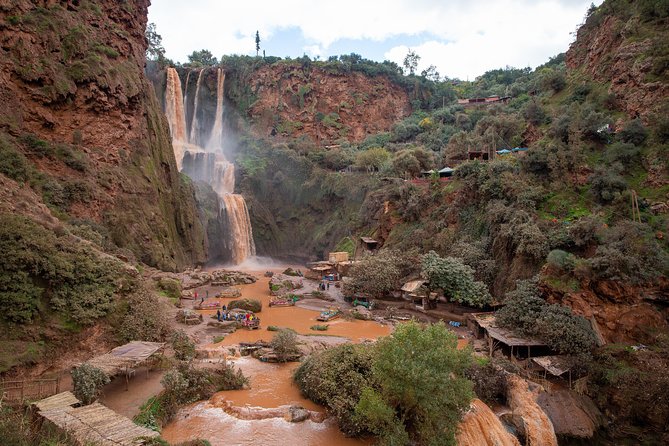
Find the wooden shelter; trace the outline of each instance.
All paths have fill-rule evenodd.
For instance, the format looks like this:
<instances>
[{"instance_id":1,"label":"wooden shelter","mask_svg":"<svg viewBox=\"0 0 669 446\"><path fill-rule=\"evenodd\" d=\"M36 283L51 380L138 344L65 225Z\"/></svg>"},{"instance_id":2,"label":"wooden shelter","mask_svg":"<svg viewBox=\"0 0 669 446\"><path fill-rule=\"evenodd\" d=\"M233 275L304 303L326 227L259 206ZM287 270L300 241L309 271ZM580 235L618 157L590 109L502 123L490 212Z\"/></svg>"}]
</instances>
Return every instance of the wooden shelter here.
<instances>
[{"instance_id":1,"label":"wooden shelter","mask_svg":"<svg viewBox=\"0 0 669 446\"><path fill-rule=\"evenodd\" d=\"M548 346L543 341L528 337L523 337L506 328L497 327L494 313L473 313L468 316L469 321L473 327L477 338L485 337L488 342L489 355L492 357L493 352L499 347L504 345L510 348L510 354L514 357L514 351L521 354L521 349L526 349L527 357L531 359L531 348L542 348L546 349Z\"/></svg>"},{"instance_id":2,"label":"wooden shelter","mask_svg":"<svg viewBox=\"0 0 669 446\"><path fill-rule=\"evenodd\" d=\"M349 253L345 251L341 252L330 252L328 255L328 261L331 263L337 263L344 262L349 260Z\"/></svg>"},{"instance_id":3,"label":"wooden shelter","mask_svg":"<svg viewBox=\"0 0 669 446\"><path fill-rule=\"evenodd\" d=\"M572 376L571 371L574 367L575 363L575 358L567 355L554 355L550 356L544 356L532 358L532 361L544 370L544 379L547 372L556 377L561 377L568 372L569 384L571 388Z\"/></svg>"},{"instance_id":4,"label":"wooden shelter","mask_svg":"<svg viewBox=\"0 0 669 446\"><path fill-rule=\"evenodd\" d=\"M369 250L375 250L378 246L379 242L376 240L369 237L361 237L360 239L364 247Z\"/></svg>"},{"instance_id":5,"label":"wooden shelter","mask_svg":"<svg viewBox=\"0 0 669 446\"><path fill-rule=\"evenodd\" d=\"M44 421L52 424L69 435L79 445L83 446L92 444L106 446L139 446L147 443L147 439L158 437L159 433L144 427L137 425L127 418L97 402L86 406L80 406L80 402L71 392L64 392L37 402L33 405L39 417Z\"/></svg>"},{"instance_id":6,"label":"wooden shelter","mask_svg":"<svg viewBox=\"0 0 669 446\"><path fill-rule=\"evenodd\" d=\"M134 373L134 369L146 362L150 357L164 348L165 343L150 342L142 341L133 341L115 348L105 354L90 359L86 363L101 370L111 378L121 374L125 374L126 384L126 388L129 377Z\"/></svg>"}]
</instances>

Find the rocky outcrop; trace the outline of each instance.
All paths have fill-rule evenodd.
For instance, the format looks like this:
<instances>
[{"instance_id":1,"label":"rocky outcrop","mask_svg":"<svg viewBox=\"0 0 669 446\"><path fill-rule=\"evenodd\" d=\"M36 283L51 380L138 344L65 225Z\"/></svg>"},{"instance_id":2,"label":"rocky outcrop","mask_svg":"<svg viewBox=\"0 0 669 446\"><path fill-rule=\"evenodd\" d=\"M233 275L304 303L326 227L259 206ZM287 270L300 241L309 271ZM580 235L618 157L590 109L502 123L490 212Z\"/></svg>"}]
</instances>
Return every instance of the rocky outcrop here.
<instances>
[{"instance_id":1,"label":"rocky outcrop","mask_svg":"<svg viewBox=\"0 0 669 446\"><path fill-rule=\"evenodd\" d=\"M582 70L595 80L604 83L610 83L609 91L615 94L617 103L625 110L630 117L640 117L644 119L657 110L659 105L669 96L669 83L656 73L657 69L654 65L654 49L661 49L666 43L666 22L656 24L645 22L639 15L633 14L623 15L636 7L632 5L621 6L620 11L613 11L614 7L606 3L598 11L593 13L578 31L576 39L566 54L567 67L571 70Z\"/></svg>"},{"instance_id":2,"label":"rocky outcrop","mask_svg":"<svg viewBox=\"0 0 669 446\"><path fill-rule=\"evenodd\" d=\"M518 420L517 430L523 432L526 440L525 444L529 446L557 446L558 442L553 425L547 415L536 402L537 397L540 391L540 386L533 383L528 382L516 375L510 375L507 379L507 399L509 407L513 410L511 419Z\"/></svg>"},{"instance_id":3,"label":"rocky outcrop","mask_svg":"<svg viewBox=\"0 0 669 446\"><path fill-rule=\"evenodd\" d=\"M329 144L341 138L357 142L364 140L366 136L390 130L393 124L410 114L411 108L407 92L384 76L371 77L359 72L341 73L331 72L319 67L304 67L297 63L277 63L257 69L250 77L249 84L257 99L248 111L258 132L266 135L277 134L294 137L306 135L315 141Z\"/></svg>"},{"instance_id":4,"label":"rocky outcrop","mask_svg":"<svg viewBox=\"0 0 669 446\"><path fill-rule=\"evenodd\" d=\"M166 124L151 87L143 73L148 0L81 2L73 0L34 2L18 0L0 3L0 135L18 152L22 153L35 168L31 184L36 191L51 200L50 204L66 215L106 226L116 248L132 251L139 261L165 269L174 270L205 261L204 234L197 217L192 186L182 180L177 171Z\"/></svg>"},{"instance_id":5,"label":"rocky outcrop","mask_svg":"<svg viewBox=\"0 0 669 446\"><path fill-rule=\"evenodd\" d=\"M546 285L541 286L543 291L550 303L557 303L569 306L576 313L594 322L605 343L629 343L650 342L649 333L669 329L669 311L667 307L669 300L669 281L661 278L655 285L637 286L617 281L599 281L582 284L581 291L566 293L552 288Z\"/></svg>"},{"instance_id":6,"label":"rocky outcrop","mask_svg":"<svg viewBox=\"0 0 669 446\"><path fill-rule=\"evenodd\" d=\"M470 409L464 416L459 425L456 437L456 443L460 446L520 446L518 439L508 432L504 426L488 406L480 400L476 399L472 401Z\"/></svg>"},{"instance_id":7,"label":"rocky outcrop","mask_svg":"<svg viewBox=\"0 0 669 446\"><path fill-rule=\"evenodd\" d=\"M563 437L586 439L592 438L600 427L604 425L605 419L601 413L590 399L571 390L567 389L556 389L546 392L540 393L537 399L537 403L548 416L552 422L556 435Z\"/></svg>"}]
</instances>

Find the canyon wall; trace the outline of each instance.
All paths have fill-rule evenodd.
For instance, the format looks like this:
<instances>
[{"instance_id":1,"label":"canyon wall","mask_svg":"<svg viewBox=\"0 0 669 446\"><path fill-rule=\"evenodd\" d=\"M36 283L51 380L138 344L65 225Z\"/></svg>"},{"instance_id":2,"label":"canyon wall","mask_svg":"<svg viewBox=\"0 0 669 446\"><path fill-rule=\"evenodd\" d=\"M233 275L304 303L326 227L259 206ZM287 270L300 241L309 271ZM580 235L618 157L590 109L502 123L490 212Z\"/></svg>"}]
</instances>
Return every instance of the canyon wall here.
<instances>
[{"instance_id":1,"label":"canyon wall","mask_svg":"<svg viewBox=\"0 0 669 446\"><path fill-rule=\"evenodd\" d=\"M116 251L153 266L173 270L206 261L204 231L197 217L193 186L178 173L170 141L168 127L152 88L143 73L146 42L144 35L149 0L111 1L31 1L0 2L0 131L4 148L14 156L29 161L29 174L23 181L40 194L53 213L65 220L83 221L106 228Z\"/></svg>"}]
</instances>

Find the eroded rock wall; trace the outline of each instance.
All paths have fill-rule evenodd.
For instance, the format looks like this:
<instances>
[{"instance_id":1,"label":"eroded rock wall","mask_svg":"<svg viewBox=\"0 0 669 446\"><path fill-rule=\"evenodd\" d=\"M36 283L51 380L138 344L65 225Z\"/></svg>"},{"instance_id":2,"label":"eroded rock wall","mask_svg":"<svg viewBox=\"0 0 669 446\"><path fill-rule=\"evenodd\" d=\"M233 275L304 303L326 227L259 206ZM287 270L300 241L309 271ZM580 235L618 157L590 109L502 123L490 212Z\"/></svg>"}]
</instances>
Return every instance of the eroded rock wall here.
<instances>
[{"instance_id":1,"label":"eroded rock wall","mask_svg":"<svg viewBox=\"0 0 669 446\"><path fill-rule=\"evenodd\" d=\"M198 220L192 186L180 176L177 170L166 123L151 87L143 74L148 0L109 1L37 1L17 0L0 3L0 132L11 149L24 154L36 170L30 181L32 187L49 202L51 188L72 188L76 194L55 204L62 219L74 218L91 221L107 227L116 246L131 251L141 261L160 268L173 270L205 261L204 232Z\"/></svg>"}]
</instances>

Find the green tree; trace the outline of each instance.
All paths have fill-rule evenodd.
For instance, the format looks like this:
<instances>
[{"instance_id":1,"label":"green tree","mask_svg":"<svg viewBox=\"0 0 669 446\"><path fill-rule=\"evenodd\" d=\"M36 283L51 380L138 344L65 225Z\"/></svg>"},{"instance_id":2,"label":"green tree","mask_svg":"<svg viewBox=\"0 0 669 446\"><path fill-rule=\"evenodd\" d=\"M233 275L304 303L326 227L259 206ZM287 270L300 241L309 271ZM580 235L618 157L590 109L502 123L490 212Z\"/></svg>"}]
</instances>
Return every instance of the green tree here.
<instances>
[{"instance_id":1,"label":"green tree","mask_svg":"<svg viewBox=\"0 0 669 446\"><path fill-rule=\"evenodd\" d=\"M381 339L377 344L372 371L378 387L374 388L370 386L364 389L356 409L356 416L380 437L382 444L396 444L455 445L455 435L459 421L473 399L472 383L463 376L465 372L471 365L471 355L469 350L457 350L457 336L448 330L442 322L424 327L412 322L398 326L391 336Z\"/></svg>"},{"instance_id":2,"label":"green tree","mask_svg":"<svg viewBox=\"0 0 669 446\"><path fill-rule=\"evenodd\" d=\"M397 175L409 178L417 176L420 172L420 163L411 151L407 150L403 150L397 153L396 153L392 161L392 165L393 169Z\"/></svg>"},{"instance_id":3,"label":"green tree","mask_svg":"<svg viewBox=\"0 0 669 446\"><path fill-rule=\"evenodd\" d=\"M261 38L260 40L259 31L256 31L255 40L256 56L259 56L260 44Z\"/></svg>"},{"instance_id":4,"label":"green tree","mask_svg":"<svg viewBox=\"0 0 669 446\"><path fill-rule=\"evenodd\" d=\"M417 53L410 49L409 50L403 61L403 65L410 75L414 75L418 65L418 63L421 58Z\"/></svg>"},{"instance_id":5,"label":"green tree","mask_svg":"<svg viewBox=\"0 0 669 446\"><path fill-rule=\"evenodd\" d=\"M218 61L209 50L203 49L199 51L193 51L188 57L189 61L192 66L210 66L218 64Z\"/></svg>"},{"instance_id":6,"label":"green tree","mask_svg":"<svg viewBox=\"0 0 669 446\"><path fill-rule=\"evenodd\" d=\"M164 59L165 48L162 45L162 38L157 32L155 23L149 23L146 29L145 34L148 45L146 51L146 59L151 60L160 61Z\"/></svg>"},{"instance_id":7,"label":"green tree","mask_svg":"<svg viewBox=\"0 0 669 446\"><path fill-rule=\"evenodd\" d=\"M355 163L358 167L365 168L369 171L377 171L387 162L390 157L390 155L387 150L381 147L373 147L357 154Z\"/></svg>"},{"instance_id":8,"label":"green tree","mask_svg":"<svg viewBox=\"0 0 669 446\"><path fill-rule=\"evenodd\" d=\"M273 350L276 355L279 362L286 362L292 356L299 353L299 350L297 346L298 342L297 334L293 330L287 329L282 329L274 335L270 343Z\"/></svg>"},{"instance_id":9,"label":"green tree","mask_svg":"<svg viewBox=\"0 0 669 446\"><path fill-rule=\"evenodd\" d=\"M451 257L442 258L435 251L431 251L421 257L421 276L430 282L428 286L431 290L442 289L445 296L455 301L469 305L481 307L490 303L492 299L487 287L484 283L474 279L474 270L470 267L466 265L459 259Z\"/></svg>"},{"instance_id":10,"label":"green tree","mask_svg":"<svg viewBox=\"0 0 669 446\"><path fill-rule=\"evenodd\" d=\"M409 262L408 257L404 255L399 251L391 250L381 250L375 255L366 257L352 267L349 276L351 280L345 284L345 292L348 294L359 292L366 293L378 298L391 291L399 289L401 285L401 280L406 274Z\"/></svg>"}]
</instances>

